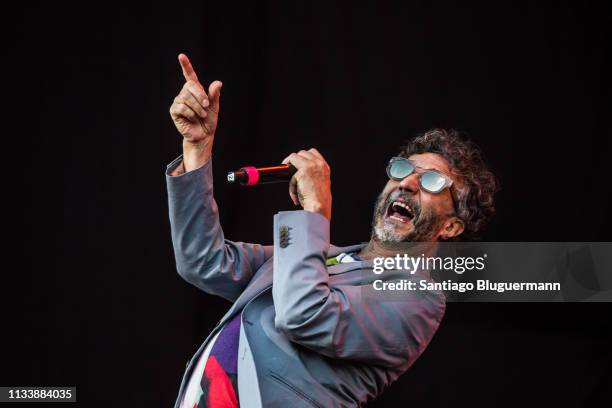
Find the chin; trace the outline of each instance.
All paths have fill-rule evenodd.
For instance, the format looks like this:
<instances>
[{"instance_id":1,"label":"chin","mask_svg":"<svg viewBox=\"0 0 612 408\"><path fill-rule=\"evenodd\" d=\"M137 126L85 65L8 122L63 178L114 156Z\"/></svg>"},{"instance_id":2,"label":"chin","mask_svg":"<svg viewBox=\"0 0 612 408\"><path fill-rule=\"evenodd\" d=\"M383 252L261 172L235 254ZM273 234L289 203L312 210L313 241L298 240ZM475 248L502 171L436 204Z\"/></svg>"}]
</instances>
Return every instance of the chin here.
<instances>
[{"instance_id":1,"label":"chin","mask_svg":"<svg viewBox=\"0 0 612 408\"><path fill-rule=\"evenodd\" d=\"M402 232L395 223L387 222L385 221L378 223L374 229L374 234L377 239L382 242L398 243L403 242L410 241L413 234L413 229L411 225Z\"/></svg>"}]
</instances>

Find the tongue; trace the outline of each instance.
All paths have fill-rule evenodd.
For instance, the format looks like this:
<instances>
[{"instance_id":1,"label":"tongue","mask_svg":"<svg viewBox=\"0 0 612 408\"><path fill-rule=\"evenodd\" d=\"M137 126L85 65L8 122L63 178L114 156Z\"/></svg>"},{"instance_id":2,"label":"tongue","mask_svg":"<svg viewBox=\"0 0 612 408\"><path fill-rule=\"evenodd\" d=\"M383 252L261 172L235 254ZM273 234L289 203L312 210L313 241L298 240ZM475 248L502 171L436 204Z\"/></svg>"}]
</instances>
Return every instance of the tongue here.
<instances>
[{"instance_id":1,"label":"tongue","mask_svg":"<svg viewBox=\"0 0 612 408\"><path fill-rule=\"evenodd\" d=\"M395 211L394 211L389 215L392 217L400 219L403 222L409 222L410 220L409 216L408 218L407 216Z\"/></svg>"}]
</instances>

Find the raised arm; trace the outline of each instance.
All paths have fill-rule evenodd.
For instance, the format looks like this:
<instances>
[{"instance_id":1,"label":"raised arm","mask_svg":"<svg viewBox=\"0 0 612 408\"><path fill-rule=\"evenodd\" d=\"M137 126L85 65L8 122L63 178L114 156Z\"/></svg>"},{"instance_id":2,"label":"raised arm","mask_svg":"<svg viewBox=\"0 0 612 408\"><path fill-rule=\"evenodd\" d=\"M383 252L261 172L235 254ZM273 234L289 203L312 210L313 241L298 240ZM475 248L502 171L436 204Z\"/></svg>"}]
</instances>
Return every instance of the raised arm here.
<instances>
[{"instance_id":1,"label":"raised arm","mask_svg":"<svg viewBox=\"0 0 612 408\"><path fill-rule=\"evenodd\" d=\"M177 129L183 138L183 155L169 165L166 174L172 239L178 273L186 280L204 291L234 301L244 289L257 269L272 255L272 247L225 240L219 221L218 208L213 196L212 173L212 147L219 114L221 82L216 80L210 85L207 93L198 78L192 65L186 55L180 53L179 60L186 83L170 107L170 114Z\"/></svg>"},{"instance_id":2,"label":"raised arm","mask_svg":"<svg viewBox=\"0 0 612 408\"><path fill-rule=\"evenodd\" d=\"M326 259L329 246L329 228L331 216L331 196L328 165L318 151L312 149L291 154L284 161L293 164L298 170L290 184L290 194L295 202L301 204L305 211L280 212L274 218L274 272L272 293L274 300L276 328L287 336L291 341L329 357L405 370L420 355L432 338L444 314L445 304L443 297L436 293L409 294L401 301L388 301L363 298L362 293L367 286L349 285L331 286L326 263ZM367 285L366 278L360 284Z\"/></svg>"}]
</instances>

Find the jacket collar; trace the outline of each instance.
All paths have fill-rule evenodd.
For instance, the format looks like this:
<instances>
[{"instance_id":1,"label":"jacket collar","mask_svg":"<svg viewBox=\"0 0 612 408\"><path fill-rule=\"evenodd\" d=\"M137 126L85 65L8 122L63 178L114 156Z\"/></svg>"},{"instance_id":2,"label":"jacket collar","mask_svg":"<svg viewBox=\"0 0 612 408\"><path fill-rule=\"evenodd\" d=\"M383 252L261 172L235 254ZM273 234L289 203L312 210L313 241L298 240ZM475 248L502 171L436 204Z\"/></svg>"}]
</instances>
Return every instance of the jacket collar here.
<instances>
[{"instance_id":1,"label":"jacket collar","mask_svg":"<svg viewBox=\"0 0 612 408\"><path fill-rule=\"evenodd\" d=\"M329 266L328 269L328 273L331 275L336 275L344 273L350 271L358 269L371 268L373 265L373 260L367 260L365 261L360 261L345 263L341 263ZM358 244L344 247L333 246L335 245L330 245L330 248L328 252L328 257L333 257L338 255L342 253L348 253L357 251L365 247L367 243Z\"/></svg>"},{"instance_id":2,"label":"jacket collar","mask_svg":"<svg viewBox=\"0 0 612 408\"><path fill-rule=\"evenodd\" d=\"M341 247L333 245L330 245L330 247L328 253L328 257L331 257L336 256L344 252L346 253L353 252L354 252L363 248L368 244L366 243L360 243L362 244L358 244L349 246Z\"/></svg>"}]
</instances>

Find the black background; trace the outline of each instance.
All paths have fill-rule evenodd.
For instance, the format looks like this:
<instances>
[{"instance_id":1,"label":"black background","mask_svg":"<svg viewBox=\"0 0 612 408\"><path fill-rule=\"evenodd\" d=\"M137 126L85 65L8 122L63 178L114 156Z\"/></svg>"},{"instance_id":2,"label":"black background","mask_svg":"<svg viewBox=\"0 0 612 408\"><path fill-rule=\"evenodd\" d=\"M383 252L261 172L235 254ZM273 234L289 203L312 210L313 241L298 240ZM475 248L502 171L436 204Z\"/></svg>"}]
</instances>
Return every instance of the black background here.
<instances>
[{"instance_id":1,"label":"black background","mask_svg":"<svg viewBox=\"0 0 612 408\"><path fill-rule=\"evenodd\" d=\"M293 151L317 146L332 166L333 206L332 241L339 245L367 241L374 200L386 181L385 162L412 136L434 126L465 130L480 146L501 183L496 216L483 239L493 241L610 241L609 13L588 2L492 2L480 4L413 2L406 6L381 1L367 5L268 1L255 3L182 1L175 4L35 4L3 17L16 29L5 49L5 74L4 171L5 224L3 241L1 385L76 385L81 406L171 406L186 362L230 303L200 293L176 275L169 232L164 177L165 165L180 153L180 140L167 111L183 82L176 54L188 53L202 81L223 80L221 115L214 150L215 191L226 236L235 240L271 243L273 213L292 208L284 185L244 189L223 184L224 172L241 166L274 164ZM610 396L612 356L609 304L449 304L444 322L428 349L408 373L371 406L525 405L602 406Z\"/></svg>"}]
</instances>

